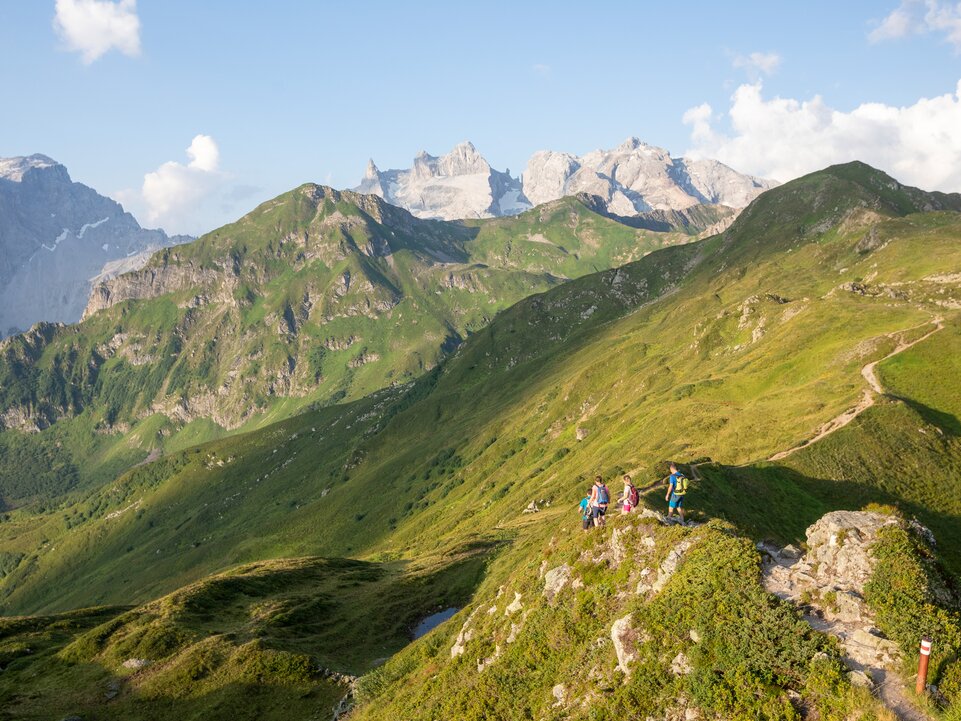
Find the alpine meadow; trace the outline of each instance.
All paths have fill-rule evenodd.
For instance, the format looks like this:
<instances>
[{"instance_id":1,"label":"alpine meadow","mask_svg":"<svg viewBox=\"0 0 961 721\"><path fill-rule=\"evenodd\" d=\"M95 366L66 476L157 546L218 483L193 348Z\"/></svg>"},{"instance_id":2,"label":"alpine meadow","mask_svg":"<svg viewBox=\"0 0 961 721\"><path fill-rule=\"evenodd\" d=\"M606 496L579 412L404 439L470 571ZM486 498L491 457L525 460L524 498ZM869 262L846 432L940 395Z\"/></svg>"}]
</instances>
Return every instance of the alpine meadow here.
<instances>
[{"instance_id":1,"label":"alpine meadow","mask_svg":"<svg viewBox=\"0 0 961 721\"><path fill-rule=\"evenodd\" d=\"M16 100L2 116L0 174L0 463L0 721L961 721L961 192L961 93L917 97L956 64L961 6L945 0L901 1L875 19L864 5L680 10L607 0L588 12L561 4L350 6L311 7L58 0L0 9L0 78ZM402 163L414 136L452 144L469 131L488 157L471 142ZM687 149L682 156L627 135L628 125ZM194 137L181 161L163 153L190 128ZM530 158L520 174L494 168L522 151ZM817 83L832 90L796 99Z\"/></svg>"}]
</instances>

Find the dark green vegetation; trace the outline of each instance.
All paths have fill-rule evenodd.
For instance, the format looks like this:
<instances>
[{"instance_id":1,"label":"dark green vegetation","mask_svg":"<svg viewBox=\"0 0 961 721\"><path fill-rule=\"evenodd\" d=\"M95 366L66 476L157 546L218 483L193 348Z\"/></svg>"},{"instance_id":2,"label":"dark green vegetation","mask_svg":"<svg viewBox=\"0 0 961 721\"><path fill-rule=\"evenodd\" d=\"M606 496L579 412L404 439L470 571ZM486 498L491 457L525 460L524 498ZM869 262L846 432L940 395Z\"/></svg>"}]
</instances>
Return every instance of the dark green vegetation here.
<instances>
[{"instance_id":1,"label":"dark green vegetation","mask_svg":"<svg viewBox=\"0 0 961 721\"><path fill-rule=\"evenodd\" d=\"M401 652L383 667L360 679L358 719L485 719L560 718L610 719L663 717L691 707L716 718L799 719L801 707L823 719L844 719L856 709L867 719L879 717L868 692L847 685L836 647L800 619L796 610L765 593L759 585L760 559L752 543L721 522L712 522L694 531L662 527L654 521L614 518L607 530L581 535L570 522L562 536L544 545L542 555L519 549L509 576L490 579L480 591L472 613L462 612L448 628ZM672 551L685 554L673 576L658 569ZM551 578L566 569L568 580L554 593ZM617 643L629 675L619 668ZM458 656L451 650L455 641L464 647ZM657 579L663 579L663 588L650 589Z\"/></svg>"},{"instance_id":2,"label":"dark green vegetation","mask_svg":"<svg viewBox=\"0 0 961 721\"><path fill-rule=\"evenodd\" d=\"M470 334L485 326L500 309L564 280L632 261L657 248L690 240L689 234L724 215L721 209L706 208L685 217L679 231L662 222L663 232L636 229L592 212L578 199L566 198L513 218L459 223L419 220L377 198L307 184L266 203L243 218L192 243L160 252L145 269L106 282L94 290L88 319L77 327L39 326L0 345L0 428L45 431L5 442L18 448L18 456L0 461L0 502L15 506L56 496L56 482L42 477L25 481L19 464L67 467L58 489L95 485L147 456L152 449L175 450L223 435L226 430L261 426L312 406L359 398L384 386L408 383L433 367Z\"/></svg>"},{"instance_id":3,"label":"dark green vegetation","mask_svg":"<svg viewBox=\"0 0 961 721\"><path fill-rule=\"evenodd\" d=\"M849 688L826 641L744 579L757 575L757 557L746 537L800 542L804 529L826 511L877 502L896 505L934 529L947 567L960 568L961 450L956 396L949 393L961 375L961 355L940 351L961 346L961 219L959 198L922 194L858 163L813 174L761 195L723 235L659 250L623 267L586 276L518 302L472 334L445 360L408 383L204 445L176 450L102 485L82 483L68 496L4 513L0 529L2 607L8 613L50 613L93 604L142 604L237 565L303 557L350 557L381 565L457 555L465 545L509 544L488 569L469 613L493 602L500 587L525 596L524 640L506 645L505 609L476 615L481 642L451 660L457 620L416 643L362 683L361 717L522 717L554 714L549 668L570 679L572 698L593 700L567 709L568 717L616 716L629 707L657 715L680 693L688 704L729 717L794 718L787 691L798 693L825 718L844 718L854 706L874 714L869 701ZM577 501L589 475L633 472L642 487L663 478L665 458L689 462L710 457L691 471L693 516L723 519L689 535L700 542L660 596L620 598L637 562L592 566L579 556L596 540L570 539ZM628 612L665 647L639 653L640 672L621 685L609 645L592 645ZM876 366L883 389L848 425L778 461L762 460L812 438L820 426L855 406L869 387L861 369L932 331L939 316L944 328ZM586 586L549 603L538 594L543 559L573 566ZM689 659L694 670L680 679L662 674L692 627L703 639ZM768 655L744 655L751 636L741 614L777 643ZM687 532L652 529L657 554L663 554ZM118 312L134 317L144 304L131 301L93 316L82 329ZM321 659L330 637L309 647L281 649ZM717 565L698 549L703 537L726 561ZM699 630L712 615L729 621L707 635ZM104 670L120 656L88 656ZM476 664L494 656L499 642L502 652L482 674ZM521 512L533 500L545 511L529 516ZM147 417L126 438L152 427ZM658 487L646 499L660 505ZM122 456L115 445L103 457Z\"/></svg>"},{"instance_id":4,"label":"dark green vegetation","mask_svg":"<svg viewBox=\"0 0 961 721\"><path fill-rule=\"evenodd\" d=\"M361 673L407 645L414 624L435 609L466 602L477 584L492 548L479 547L409 565L309 558L255 564L205 579L133 610L110 608L46 617L0 622L0 718L50 718L50 714L91 713L102 719L207 719L213 707L221 718L325 718L347 690L346 680L330 671ZM30 694L21 693L28 683Z\"/></svg>"},{"instance_id":5,"label":"dark green vegetation","mask_svg":"<svg viewBox=\"0 0 961 721\"><path fill-rule=\"evenodd\" d=\"M930 682L940 685L942 694L953 704L961 704L961 660L961 616L956 583L940 566L932 545L906 528L891 525L883 530L873 552L877 559L877 564L871 579L865 588L865 600L875 613L879 628L907 652L909 672L917 656L913 652L921 634L934 640L929 671Z\"/></svg>"}]
</instances>

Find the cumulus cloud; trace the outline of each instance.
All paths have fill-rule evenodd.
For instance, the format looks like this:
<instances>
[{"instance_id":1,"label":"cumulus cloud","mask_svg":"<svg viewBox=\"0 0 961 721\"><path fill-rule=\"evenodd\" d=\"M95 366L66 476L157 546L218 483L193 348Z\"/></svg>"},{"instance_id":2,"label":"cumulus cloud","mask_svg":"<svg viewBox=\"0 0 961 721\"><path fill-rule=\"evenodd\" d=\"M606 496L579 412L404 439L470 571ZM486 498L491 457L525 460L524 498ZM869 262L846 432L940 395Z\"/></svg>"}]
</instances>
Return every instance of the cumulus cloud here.
<instances>
[{"instance_id":1,"label":"cumulus cloud","mask_svg":"<svg viewBox=\"0 0 961 721\"><path fill-rule=\"evenodd\" d=\"M56 0L53 27L69 50L79 52L84 63L90 64L113 48L129 56L140 55L140 23L136 8L136 0Z\"/></svg>"},{"instance_id":2,"label":"cumulus cloud","mask_svg":"<svg viewBox=\"0 0 961 721\"><path fill-rule=\"evenodd\" d=\"M197 234L215 227L209 215L212 197L221 194L228 179L227 175L219 170L219 149L213 138L207 135L200 134L195 136L186 151L189 160L186 164L174 161L165 162L154 171L146 173L140 191L128 190L116 193L115 197L153 227L161 227L168 232Z\"/></svg>"},{"instance_id":3,"label":"cumulus cloud","mask_svg":"<svg viewBox=\"0 0 961 721\"><path fill-rule=\"evenodd\" d=\"M865 103L847 112L830 108L820 96L805 100L775 97L765 99L761 82L741 85L732 96L730 110L718 117L707 103L689 109L683 116L683 122L691 127L692 148L686 153L692 157L716 158L740 171L785 181L836 163L860 160L884 170L903 182L931 190L961 191L961 84L960 80L954 92L931 98L921 98L912 105L900 107L877 103Z\"/></svg>"},{"instance_id":4,"label":"cumulus cloud","mask_svg":"<svg viewBox=\"0 0 961 721\"><path fill-rule=\"evenodd\" d=\"M748 75L754 78L764 75L772 75L780 65L781 61L781 56L777 53L772 52L768 53L757 52L753 52L748 55L735 55L732 60L732 63L735 68L747 70Z\"/></svg>"},{"instance_id":5,"label":"cumulus cloud","mask_svg":"<svg viewBox=\"0 0 961 721\"><path fill-rule=\"evenodd\" d=\"M945 2L941 0L902 0L901 4L887 15L869 34L869 41L876 42L900 38L909 35L922 34L931 32L944 34L948 42L952 44L956 50L961 51L961 2Z\"/></svg>"}]
</instances>

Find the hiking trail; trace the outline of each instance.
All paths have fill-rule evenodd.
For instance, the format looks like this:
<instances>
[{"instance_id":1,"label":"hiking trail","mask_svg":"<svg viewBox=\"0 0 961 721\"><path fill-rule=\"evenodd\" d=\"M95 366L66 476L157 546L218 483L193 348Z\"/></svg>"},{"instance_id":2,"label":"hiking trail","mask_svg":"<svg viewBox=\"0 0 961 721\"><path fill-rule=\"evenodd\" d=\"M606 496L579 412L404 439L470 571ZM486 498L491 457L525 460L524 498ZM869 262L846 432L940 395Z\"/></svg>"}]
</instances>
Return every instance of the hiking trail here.
<instances>
[{"instance_id":1,"label":"hiking trail","mask_svg":"<svg viewBox=\"0 0 961 721\"><path fill-rule=\"evenodd\" d=\"M911 328L885 334L884 337L897 340L897 346L892 352L882 358L866 364L861 370L861 375L870 387L864 390L856 405L820 426L814 436L793 447L770 456L768 461L776 461L784 459L800 449L808 447L846 426L874 404L878 395L884 395L885 392L876 372L877 365L905 351L927 339L944 328L943 318L939 316ZM935 328L909 343L904 340L904 334L933 323Z\"/></svg>"},{"instance_id":2,"label":"hiking trail","mask_svg":"<svg viewBox=\"0 0 961 721\"><path fill-rule=\"evenodd\" d=\"M890 517L870 512L837 511L828 514L807 529L807 554L791 546L782 549L766 544L758 544L764 560L762 582L765 589L798 607L805 621L814 629L838 639L844 662L849 670L851 682L868 687L877 698L902 721L931 721L931 717L910 698L904 680L897 671L902 656L897 644L881 635L874 627L874 616L863 600L863 585L869 580L874 566L870 551L880 528L897 521Z\"/></svg>"}]
</instances>

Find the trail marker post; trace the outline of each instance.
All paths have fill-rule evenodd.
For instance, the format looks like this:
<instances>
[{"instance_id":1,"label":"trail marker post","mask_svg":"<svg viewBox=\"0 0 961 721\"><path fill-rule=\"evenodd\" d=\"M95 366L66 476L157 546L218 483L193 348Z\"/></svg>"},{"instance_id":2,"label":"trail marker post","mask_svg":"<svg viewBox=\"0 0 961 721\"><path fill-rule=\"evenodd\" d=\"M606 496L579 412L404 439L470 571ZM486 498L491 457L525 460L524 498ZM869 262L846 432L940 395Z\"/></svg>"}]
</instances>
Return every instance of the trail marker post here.
<instances>
[{"instance_id":1,"label":"trail marker post","mask_svg":"<svg viewBox=\"0 0 961 721\"><path fill-rule=\"evenodd\" d=\"M927 677L929 658L931 653L932 641L928 637L924 637L921 642L920 647L920 651L919 664L916 685L916 692L919 696L924 693L927 685Z\"/></svg>"}]
</instances>

